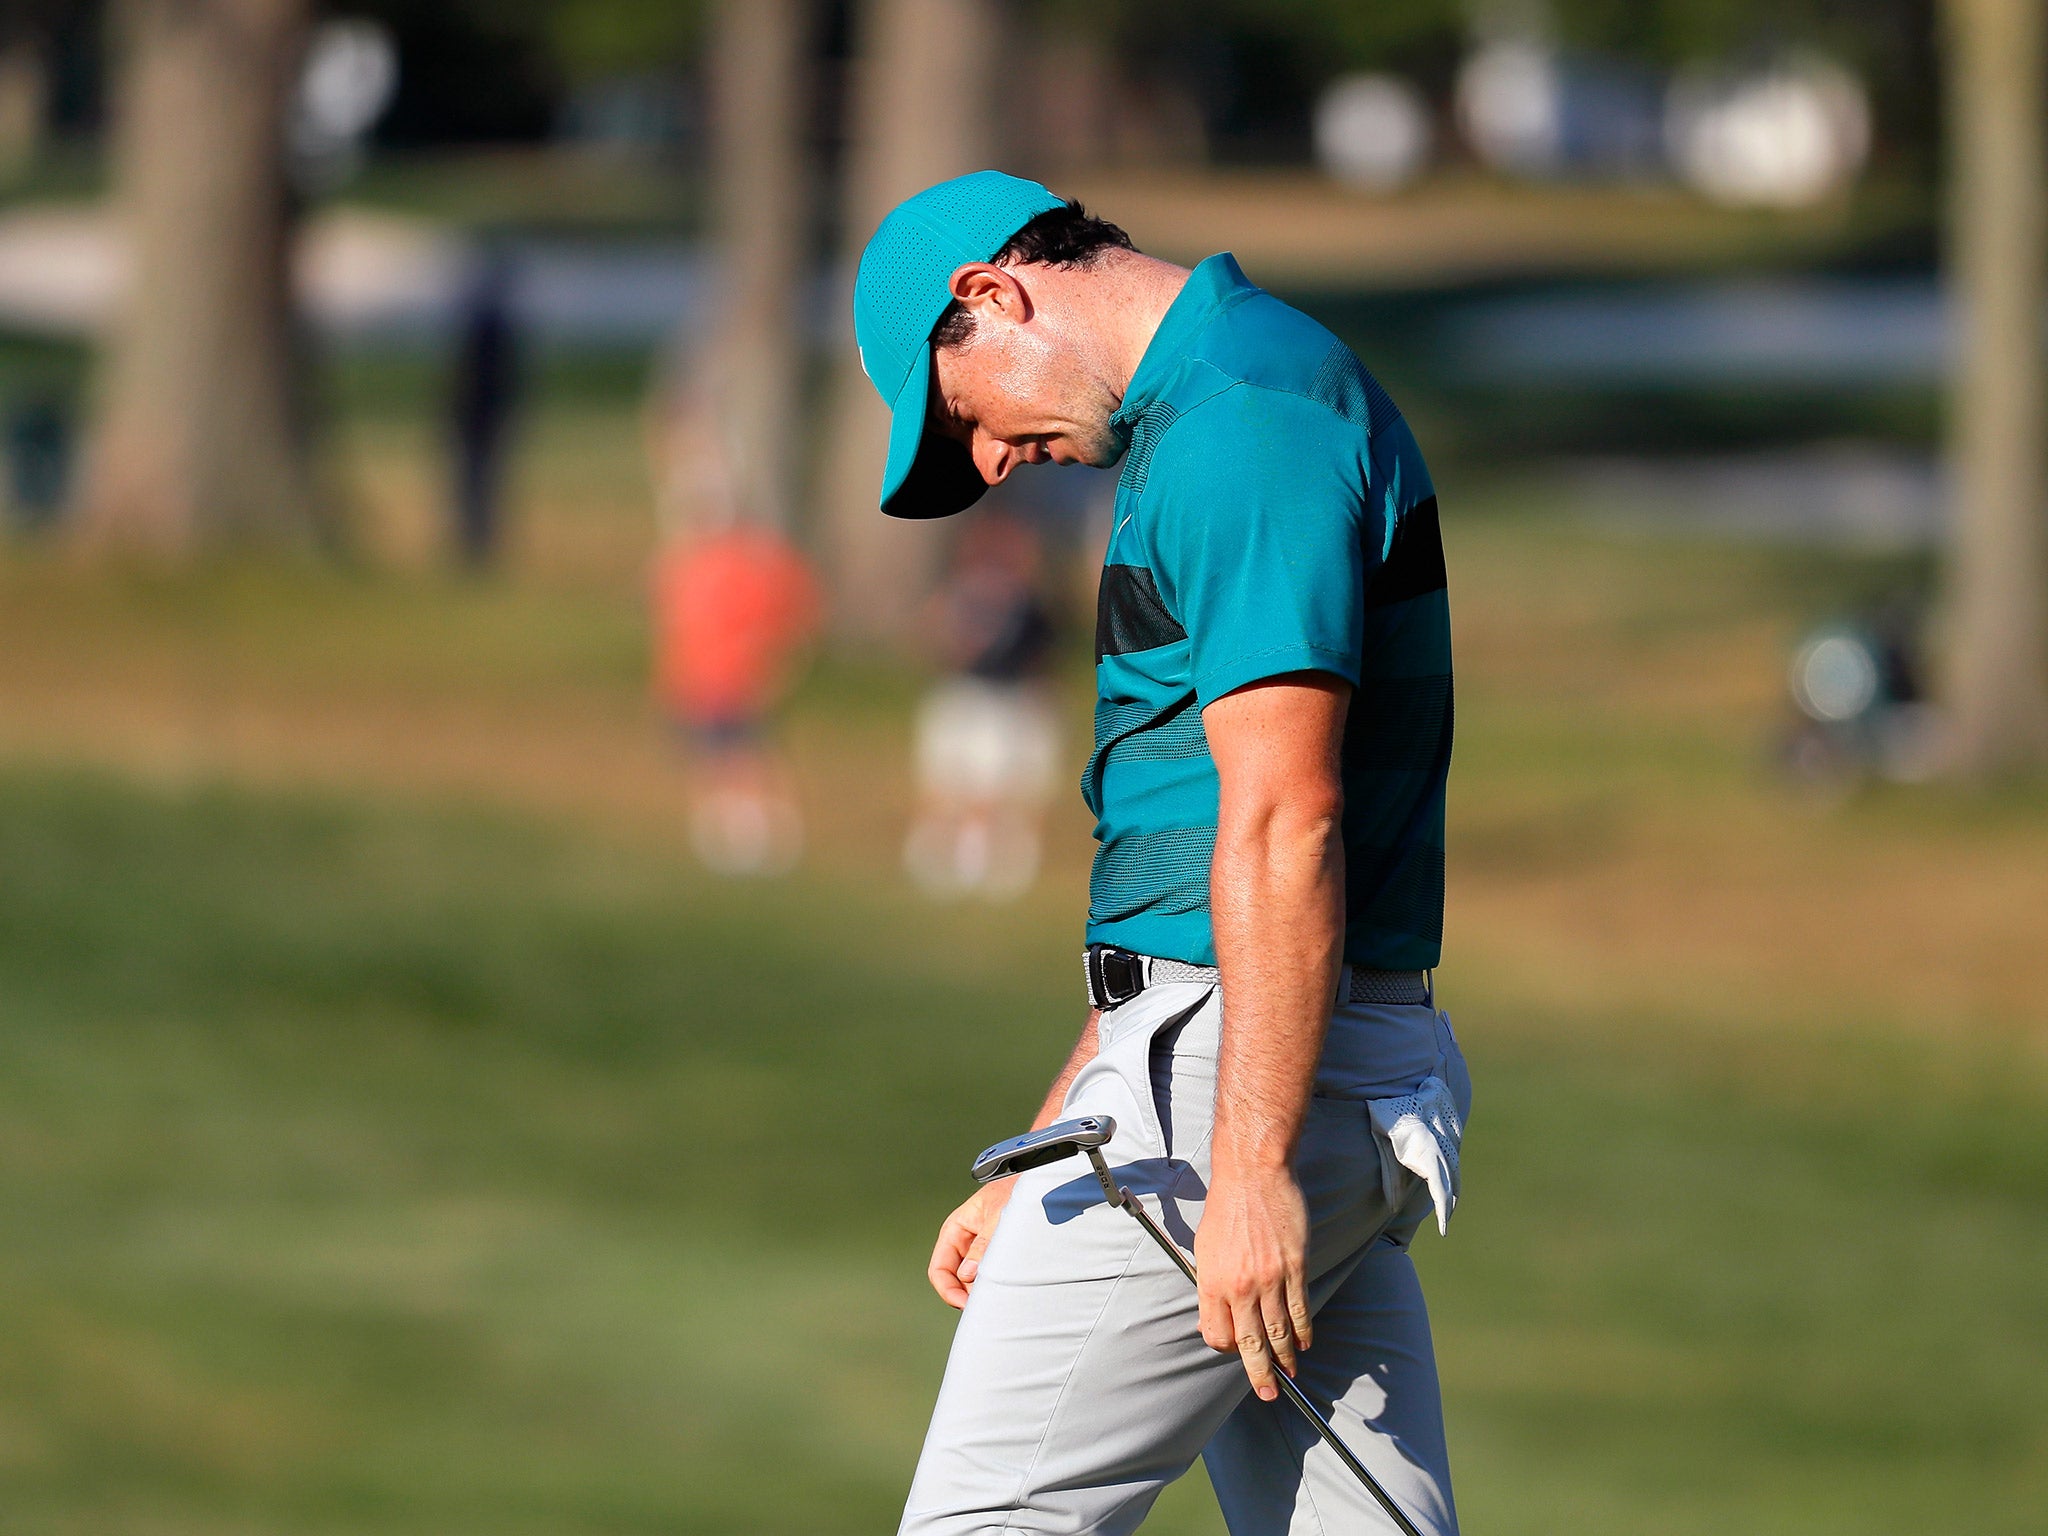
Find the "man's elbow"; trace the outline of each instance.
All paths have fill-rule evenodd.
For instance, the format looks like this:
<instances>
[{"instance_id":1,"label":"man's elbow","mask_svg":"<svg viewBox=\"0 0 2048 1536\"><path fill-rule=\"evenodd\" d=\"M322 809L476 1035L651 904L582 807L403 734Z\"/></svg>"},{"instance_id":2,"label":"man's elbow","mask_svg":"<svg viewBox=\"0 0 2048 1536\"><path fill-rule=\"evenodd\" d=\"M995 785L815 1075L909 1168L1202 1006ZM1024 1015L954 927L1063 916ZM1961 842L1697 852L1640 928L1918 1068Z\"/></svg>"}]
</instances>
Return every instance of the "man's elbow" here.
<instances>
[{"instance_id":1,"label":"man's elbow","mask_svg":"<svg viewBox=\"0 0 2048 1536\"><path fill-rule=\"evenodd\" d=\"M1341 847L1343 804L1341 794L1294 794L1285 798L1247 804L1219 818L1219 842L1268 862L1304 858L1320 860Z\"/></svg>"}]
</instances>

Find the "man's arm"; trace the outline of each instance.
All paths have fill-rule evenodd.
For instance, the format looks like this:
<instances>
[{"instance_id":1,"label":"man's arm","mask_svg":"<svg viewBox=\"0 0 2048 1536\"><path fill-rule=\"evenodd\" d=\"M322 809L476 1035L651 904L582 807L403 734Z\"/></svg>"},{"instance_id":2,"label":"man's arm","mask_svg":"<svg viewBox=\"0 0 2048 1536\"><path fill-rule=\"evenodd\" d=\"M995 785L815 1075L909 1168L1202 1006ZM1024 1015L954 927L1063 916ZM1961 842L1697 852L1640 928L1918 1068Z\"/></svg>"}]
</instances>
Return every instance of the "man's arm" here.
<instances>
[{"instance_id":1,"label":"man's arm","mask_svg":"<svg viewBox=\"0 0 2048 1536\"><path fill-rule=\"evenodd\" d=\"M987 1245L1016 1182L1012 1176L981 1187L945 1220L928 1268L928 1278L940 1297L956 1309L964 1306ZM1038 1129L1053 1122L1059 1114L1072 1081L1098 1052L1098 1011L1091 1009L1079 1038L1029 1129Z\"/></svg>"},{"instance_id":2,"label":"man's arm","mask_svg":"<svg viewBox=\"0 0 2048 1536\"><path fill-rule=\"evenodd\" d=\"M1274 1364L1290 1374L1312 1334L1306 1287L1307 1211L1291 1169L1342 965L1344 895L1340 753L1351 686L1336 675L1295 673L1247 686L1208 705L1202 719L1220 782L1217 842L1212 865L1210 903L1224 1007L1210 1188L1196 1239L1202 1336L1218 1352L1238 1351L1258 1397L1274 1399Z\"/></svg>"}]
</instances>

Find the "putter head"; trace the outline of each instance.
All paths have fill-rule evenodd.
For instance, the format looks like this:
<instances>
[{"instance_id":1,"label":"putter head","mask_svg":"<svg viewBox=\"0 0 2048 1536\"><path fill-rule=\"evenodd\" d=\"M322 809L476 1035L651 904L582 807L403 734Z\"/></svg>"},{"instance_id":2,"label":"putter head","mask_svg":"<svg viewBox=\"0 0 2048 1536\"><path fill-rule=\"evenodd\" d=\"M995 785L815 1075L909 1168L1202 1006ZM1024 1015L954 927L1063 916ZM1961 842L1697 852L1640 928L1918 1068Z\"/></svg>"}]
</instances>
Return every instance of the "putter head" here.
<instances>
[{"instance_id":1,"label":"putter head","mask_svg":"<svg viewBox=\"0 0 2048 1536\"><path fill-rule=\"evenodd\" d=\"M1109 1116L1085 1116L1054 1123L1044 1128L1002 1141L988 1148L975 1160L972 1171L978 1183L990 1182L1105 1145L1113 1136L1117 1125Z\"/></svg>"}]
</instances>

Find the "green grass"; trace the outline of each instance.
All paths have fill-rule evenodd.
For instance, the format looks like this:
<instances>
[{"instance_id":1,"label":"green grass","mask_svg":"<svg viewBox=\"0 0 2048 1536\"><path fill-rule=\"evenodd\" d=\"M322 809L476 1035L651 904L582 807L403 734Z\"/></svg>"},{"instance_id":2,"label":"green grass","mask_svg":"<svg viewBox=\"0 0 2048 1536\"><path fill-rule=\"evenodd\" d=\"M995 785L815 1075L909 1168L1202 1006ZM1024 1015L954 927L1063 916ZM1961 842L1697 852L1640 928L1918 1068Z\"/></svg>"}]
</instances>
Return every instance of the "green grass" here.
<instances>
[{"instance_id":1,"label":"green grass","mask_svg":"<svg viewBox=\"0 0 2048 1536\"><path fill-rule=\"evenodd\" d=\"M486 819L197 793L155 798L101 783L12 779L0 797L0 990L4 990L4 1200L15 1241L0 1264L0 1450L13 1529L853 1530L882 1522L898 1488L943 1330L912 1259L989 1121L1019 1107L970 1083L1022 1084L1059 1009L991 982L943 994L888 941L896 925L813 891L794 901L703 889L656 862ZM869 1134L885 1116L914 1128L901 1142Z\"/></svg>"},{"instance_id":2,"label":"green grass","mask_svg":"<svg viewBox=\"0 0 2048 1536\"><path fill-rule=\"evenodd\" d=\"M854 1533L891 1527L950 1327L920 1278L926 1243L973 1150L1024 1114L1076 1022L1067 931L933 912L895 893L816 877L783 887L709 886L667 856L572 827L424 802L275 796L19 770L0 775L0 1355L0 1484L10 1533ZM1451 998L1479 1080L1463 1207L1449 1243L1425 1242L1465 1521L1472 1532L1856 1533L2035 1530L2048 1493L2048 1100L2036 1062L2014 1050L1848 1035L1707 996L1692 1015L1532 1019L1481 973ZM1193 1485L1170 1494L1149 1530L1213 1532L1214 1513Z\"/></svg>"}]
</instances>

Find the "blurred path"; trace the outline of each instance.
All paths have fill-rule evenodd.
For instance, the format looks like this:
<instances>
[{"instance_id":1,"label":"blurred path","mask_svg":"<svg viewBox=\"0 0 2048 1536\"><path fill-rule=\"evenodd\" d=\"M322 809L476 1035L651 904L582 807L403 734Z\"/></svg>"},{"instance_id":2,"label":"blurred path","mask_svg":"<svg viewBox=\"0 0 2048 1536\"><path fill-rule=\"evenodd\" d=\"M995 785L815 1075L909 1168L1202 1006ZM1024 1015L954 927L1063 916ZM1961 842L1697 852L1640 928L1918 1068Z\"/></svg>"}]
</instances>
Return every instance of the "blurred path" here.
<instances>
[{"instance_id":1,"label":"blurred path","mask_svg":"<svg viewBox=\"0 0 2048 1536\"><path fill-rule=\"evenodd\" d=\"M1312 287L1433 286L1494 277L1686 271L1749 257L1811 258L1842 245L1855 230L1844 209L1784 214L1731 213L1669 190L1512 186L1444 179L1395 197L1366 197L1310 176L1269 172L1129 175L1094 171L1056 179L1061 189L1114 212L1146 249L1187 261L1231 248L1261 283ZM317 324L341 335L437 334L451 324L460 287L463 234L444 221L339 204L310 218L300 257L300 279ZM521 324L550 339L647 343L702 306L709 291L709 267L693 240L611 234L512 238L521 272ZM118 295L124 272L111 218L101 204L24 204L0 213L0 323L66 334L89 332L102 323ZM821 283L810 324L823 329L841 323L830 283Z\"/></svg>"},{"instance_id":2,"label":"blurred path","mask_svg":"<svg viewBox=\"0 0 2048 1536\"><path fill-rule=\"evenodd\" d=\"M436 337L451 331L458 320L465 273L465 241L460 232L436 221L339 206L313 216L304 233L296 264L301 292L315 324L330 334L353 338ZM533 237L507 240L518 276L514 297L523 327L545 340L642 344L661 336L702 301L708 278L696 245L675 239ZM83 334L99 330L118 303L126 268L110 215L97 204L25 206L0 215L0 323L40 333Z\"/></svg>"},{"instance_id":3,"label":"blurred path","mask_svg":"<svg viewBox=\"0 0 2048 1536\"><path fill-rule=\"evenodd\" d=\"M1803 544L1869 552L1939 548L1946 532L1949 505L1943 469L1932 455L1858 441L1786 449L1682 456L1603 457L1561 461L1552 471L1557 485L1589 515L1630 530Z\"/></svg>"}]
</instances>

